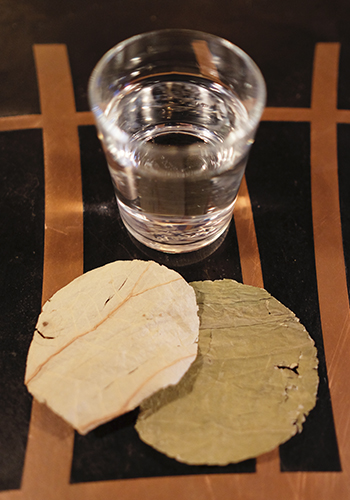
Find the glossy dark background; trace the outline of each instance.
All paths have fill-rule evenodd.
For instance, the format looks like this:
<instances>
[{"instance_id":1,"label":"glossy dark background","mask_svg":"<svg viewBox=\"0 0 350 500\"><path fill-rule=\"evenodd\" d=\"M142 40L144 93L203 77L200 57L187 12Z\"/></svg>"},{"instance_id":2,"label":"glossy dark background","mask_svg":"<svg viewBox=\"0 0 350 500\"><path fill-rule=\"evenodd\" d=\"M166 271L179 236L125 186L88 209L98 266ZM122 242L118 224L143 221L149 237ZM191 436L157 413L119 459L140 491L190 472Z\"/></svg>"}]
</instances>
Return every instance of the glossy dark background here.
<instances>
[{"instance_id":1,"label":"glossy dark background","mask_svg":"<svg viewBox=\"0 0 350 500\"><path fill-rule=\"evenodd\" d=\"M87 110L87 82L92 69L104 52L120 41L135 34L155 29L176 27L202 30L227 38L248 52L261 68L267 83L269 106L310 107L314 47L317 42L341 42L338 101L339 108L350 109L350 9L348 0L239 0L235 1L217 0L107 0L61 0L0 0L0 116L40 113L39 97L32 50L33 43L65 43L68 49L78 111ZM266 123L261 124L247 169L247 180L252 202L265 286L277 298L294 311L316 341L320 359L320 388L317 406L306 422L304 432L281 447L281 470L340 470L339 460L329 395L317 298L311 215L310 179L310 136L308 123ZM0 450L0 490L19 488L30 415L31 400L23 385L26 355L37 316L40 311L43 250L44 190L42 141L40 129L0 133ZM198 473L201 469L184 466L162 456L139 441L132 428L135 412L76 439L72 470L72 482L171 474ZM154 254L146 254L131 241L119 220L104 159L93 127L80 127L84 207L85 271L116 259L157 258ZM228 278L241 279L235 228L233 223L225 241L213 254L195 265L164 258L168 265L177 269L187 280ZM350 247L349 188L349 125L338 125L340 192L345 258L349 267ZM254 471L254 460L220 470L220 472Z\"/></svg>"}]
</instances>

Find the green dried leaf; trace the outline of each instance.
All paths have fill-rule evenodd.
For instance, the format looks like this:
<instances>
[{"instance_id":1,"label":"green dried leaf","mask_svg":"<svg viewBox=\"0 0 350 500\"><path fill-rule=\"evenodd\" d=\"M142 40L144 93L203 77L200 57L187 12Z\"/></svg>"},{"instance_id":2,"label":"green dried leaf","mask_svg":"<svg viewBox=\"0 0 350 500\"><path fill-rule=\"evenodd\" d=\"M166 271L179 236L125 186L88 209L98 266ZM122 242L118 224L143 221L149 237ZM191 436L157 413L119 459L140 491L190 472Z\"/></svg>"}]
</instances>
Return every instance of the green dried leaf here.
<instances>
[{"instance_id":1,"label":"green dried leaf","mask_svg":"<svg viewBox=\"0 0 350 500\"><path fill-rule=\"evenodd\" d=\"M141 439L158 450L182 462L193 464L223 465L237 462L260 455L273 449L301 430L306 416L315 405L318 384L316 348L313 341L293 313L275 299L265 290L240 284L232 280L191 283L196 293L201 324L199 342L199 352L195 362L177 385L161 390L143 402L136 427Z\"/></svg>"}]
</instances>

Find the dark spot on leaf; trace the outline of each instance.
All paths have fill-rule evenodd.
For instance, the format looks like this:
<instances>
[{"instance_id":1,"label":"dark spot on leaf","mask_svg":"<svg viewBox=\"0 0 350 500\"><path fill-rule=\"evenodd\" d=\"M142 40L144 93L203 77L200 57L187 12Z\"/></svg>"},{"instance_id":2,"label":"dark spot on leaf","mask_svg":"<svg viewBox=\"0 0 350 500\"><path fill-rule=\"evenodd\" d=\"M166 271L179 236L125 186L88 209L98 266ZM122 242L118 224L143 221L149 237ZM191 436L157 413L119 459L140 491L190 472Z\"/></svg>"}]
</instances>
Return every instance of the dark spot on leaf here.
<instances>
[{"instance_id":1,"label":"dark spot on leaf","mask_svg":"<svg viewBox=\"0 0 350 500\"><path fill-rule=\"evenodd\" d=\"M112 295L108 297L104 304L105 307L106 305L113 297L113 295Z\"/></svg>"},{"instance_id":2,"label":"dark spot on leaf","mask_svg":"<svg viewBox=\"0 0 350 500\"><path fill-rule=\"evenodd\" d=\"M125 284L127 280L127 277L122 284L120 286L118 290L122 290L121 289Z\"/></svg>"},{"instance_id":3,"label":"dark spot on leaf","mask_svg":"<svg viewBox=\"0 0 350 500\"><path fill-rule=\"evenodd\" d=\"M56 337L46 336L44 335L37 329L34 330L43 338L46 339L53 339Z\"/></svg>"},{"instance_id":4,"label":"dark spot on leaf","mask_svg":"<svg viewBox=\"0 0 350 500\"><path fill-rule=\"evenodd\" d=\"M277 365L277 368L282 369L287 369L293 372L297 375L299 375L298 369L299 365L297 364L294 366L289 366Z\"/></svg>"}]
</instances>

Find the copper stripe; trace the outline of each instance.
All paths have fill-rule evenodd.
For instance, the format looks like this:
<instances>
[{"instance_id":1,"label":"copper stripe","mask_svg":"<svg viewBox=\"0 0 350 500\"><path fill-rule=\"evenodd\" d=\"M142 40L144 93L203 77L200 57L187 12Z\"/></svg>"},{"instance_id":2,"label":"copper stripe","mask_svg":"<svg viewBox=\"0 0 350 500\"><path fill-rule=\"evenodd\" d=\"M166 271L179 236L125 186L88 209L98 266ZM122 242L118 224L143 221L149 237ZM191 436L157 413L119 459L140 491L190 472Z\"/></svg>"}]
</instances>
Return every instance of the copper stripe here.
<instances>
[{"instance_id":1,"label":"copper stripe","mask_svg":"<svg viewBox=\"0 0 350 500\"><path fill-rule=\"evenodd\" d=\"M263 279L261 267L259 251L256 237L255 228L250 199L245 177L244 175L240 188L234 210L234 218L238 242L243 282L246 284L263 288Z\"/></svg>"},{"instance_id":2,"label":"copper stripe","mask_svg":"<svg viewBox=\"0 0 350 500\"><path fill-rule=\"evenodd\" d=\"M311 121L311 110L308 108L295 108L273 107L265 108L262 118L262 121L292 121L290 122L298 121L296 122Z\"/></svg>"},{"instance_id":3,"label":"copper stripe","mask_svg":"<svg viewBox=\"0 0 350 500\"><path fill-rule=\"evenodd\" d=\"M66 47L62 45L36 45L34 49L42 114L45 174L45 227L43 289L42 301L43 303L55 292L83 272L83 212L79 141L76 124L74 95ZM45 406L33 401L33 405L22 486L25 497L32 495L37 499L66 498L66 490L69 482L73 440L73 430Z\"/></svg>"},{"instance_id":4,"label":"copper stripe","mask_svg":"<svg viewBox=\"0 0 350 500\"><path fill-rule=\"evenodd\" d=\"M316 57L312 98L313 120L311 126L311 172L313 219L315 254L320 309L331 396L342 465L348 475L350 470L350 427L348 423L350 411L350 400L347 396L349 387L348 382L350 378L350 350L349 335L350 331L349 302L344 259L339 202L337 151L337 130L336 117L338 64L340 44L319 44L316 51Z\"/></svg>"},{"instance_id":5,"label":"copper stripe","mask_svg":"<svg viewBox=\"0 0 350 500\"><path fill-rule=\"evenodd\" d=\"M41 128L42 126L42 122L41 115L22 115L19 116L0 117L0 131L20 130L24 129Z\"/></svg>"},{"instance_id":6,"label":"copper stripe","mask_svg":"<svg viewBox=\"0 0 350 500\"><path fill-rule=\"evenodd\" d=\"M75 105L73 89L67 53L65 45L38 45L33 47L37 68L43 124L44 157L45 165L45 244L43 290L43 301L47 300L53 293L83 272L83 215L79 139L75 122Z\"/></svg>"},{"instance_id":7,"label":"copper stripe","mask_svg":"<svg viewBox=\"0 0 350 500\"><path fill-rule=\"evenodd\" d=\"M350 110L337 110L336 115L336 121L339 123L350 123Z\"/></svg>"},{"instance_id":8,"label":"copper stripe","mask_svg":"<svg viewBox=\"0 0 350 500\"><path fill-rule=\"evenodd\" d=\"M20 115L4 117L0 117L0 132L4 131L19 130L28 129L43 128L43 120L41 114L31 114L29 115ZM74 122L78 125L94 125L94 120L92 112L86 111L82 112L77 112L74 116Z\"/></svg>"},{"instance_id":9,"label":"copper stripe","mask_svg":"<svg viewBox=\"0 0 350 500\"><path fill-rule=\"evenodd\" d=\"M0 496L1 500L22 500L23 498L23 494L21 490L7 490L9 491L4 491L0 492Z\"/></svg>"},{"instance_id":10,"label":"copper stripe","mask_svg":"<svg viewBox=\"0 0 350 500\"><path fill-rule=\"evenodd\" d=\"M80 112L76 113L76 121L77 125L94 125L95 123L93 115L93 113L91 112L85 111L87 112Z\"/></svg>"},{"instance_id":11,"label":"copper stripe","mask_svg":"<svg viewBox=\"0 0 350 500\"><path fill-rule=\"evenodd\" d=\"M239 251L243 283L262 288L264 285L260 257L255 228L250 198L245 176L244 175L240 188L234 210L234 218L237 236ZM265 477L271 474L277 473L279 469L279 456L278 447L276 449L257 458L256 463L256 472Z\"/></svg>"},{"instance_id":12,"label":"copper stripe","mask_svg":"<svg viewBox=\"0 0 350 500\"><path fill-rule=\"evenodd\" d=\"M312 110L308 108L290 108L280 107L276 108L272 107L267 107L264 112L262 117L262 121L278 121L301 122L310 122L312 119ZM32 115L20 115L5 117L0 117L0 131L21 130L23 129L42 128L42 119L41 115L34 114ZM76 124L82 126L95 124L92 112L85 111L75 113L75 120ZM337 123L350 123L350 110L336 110L336 119Z\"/></svg>"},{"instance_id":13,"label":"copper stripe","mask_svg":"<svg viewBox=\"0 0 350 500\"><path fill-rule=\"evenodd\" d=\"M201 74L217 81L220 82L219 75L211 52L206 41L204 40L193 40L192 45L193 50L199 66Z\"/></svg>"}]
</instances>

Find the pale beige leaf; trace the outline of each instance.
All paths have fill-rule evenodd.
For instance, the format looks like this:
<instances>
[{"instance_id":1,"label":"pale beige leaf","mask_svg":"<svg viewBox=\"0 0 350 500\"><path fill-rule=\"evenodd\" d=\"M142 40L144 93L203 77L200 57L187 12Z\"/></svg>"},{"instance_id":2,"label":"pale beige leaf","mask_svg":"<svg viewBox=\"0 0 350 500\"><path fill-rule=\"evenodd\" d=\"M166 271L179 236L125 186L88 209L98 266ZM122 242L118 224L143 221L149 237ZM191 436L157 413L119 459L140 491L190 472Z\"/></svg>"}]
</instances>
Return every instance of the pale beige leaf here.
<instances>
[{"instance_id":1,"label":"pale beige leaf","mask_svg":"<svg viewBox=\"0 0 350 500\"><path fill-rule=\"evenodd\" d=\"M232 280L191 283L196 291L201 324L197 359L177 385L160 391L142 403L136 428L142 440L169 456L190 464L224 465L248 459L269 451L284 442L301 429L306 416L315 405L318 383L316 350L313 341L293 313L272 297L267 291L238 283Z\"/></svg>"},{"instance_id":2,"label":"pale beige leaf","mask_svg":"<svg viewBox=\"0 0 350 500\"><path fill-rule=\"evenodd\" d=\"M177 273L154 262L134 261L118 261L84 274L56 293L43 307L28 355L25 381L29 391L38 401L43 402L83 434L100 424L137 407L143 399L163 387L177 383L196 357L199 323L194 289Z\"/></svg>"}]
</instances>

